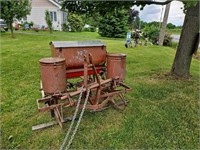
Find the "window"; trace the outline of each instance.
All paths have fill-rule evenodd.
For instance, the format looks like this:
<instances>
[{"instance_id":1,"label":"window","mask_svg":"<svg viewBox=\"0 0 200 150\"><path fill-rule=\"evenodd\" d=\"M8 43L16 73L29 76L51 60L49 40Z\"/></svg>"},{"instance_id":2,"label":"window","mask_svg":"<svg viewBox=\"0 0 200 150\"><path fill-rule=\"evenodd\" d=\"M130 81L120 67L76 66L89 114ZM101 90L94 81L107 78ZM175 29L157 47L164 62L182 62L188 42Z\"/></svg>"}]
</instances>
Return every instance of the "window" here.
<instances>
[{"instance_id":1,"label":"window","mask_svg":"<svg viewBox=\"0 0 200 150\"><path fill-rule=\"evenodd\" d=\"M50 16L52 20L53 21L57 21L57 16L56 12L52 11L50 11Z\"/></svg>"},{"instance_id":2,"label":"window","mask_svg":"<svg viewBox=\"0 0 200 150\"><path fill-rule=\"evenodd\" d=\"M55 11L54 14L54 21L57 21L57 15Z\"/></svg>"}]
</instances>

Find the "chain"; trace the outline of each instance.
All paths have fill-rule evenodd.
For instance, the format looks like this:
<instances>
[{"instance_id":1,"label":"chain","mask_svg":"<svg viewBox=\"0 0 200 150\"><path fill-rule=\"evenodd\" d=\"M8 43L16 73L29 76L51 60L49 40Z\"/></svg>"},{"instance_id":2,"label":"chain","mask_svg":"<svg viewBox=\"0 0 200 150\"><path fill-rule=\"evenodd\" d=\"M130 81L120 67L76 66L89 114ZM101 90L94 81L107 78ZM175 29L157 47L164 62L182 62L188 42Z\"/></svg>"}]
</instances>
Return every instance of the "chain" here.
<instances>
[{"instance_id":1,"label":"chain","mask_svg":"<svg viewBox=\"0 0 200 150\"><path fill-rule=\"evenodd\" d=\"M67 146L66 145L66 150L68 150L73 140L79 126L83 115L85 110L88 99L89 99L90 89L88 88L86 97L82 110L78 121L73 133L69 142Z\"/></svg>"},{"instance_id":2,"label":"chain","mask_svg":"<svg viewBox=\"0 0 200 150\"><path fill-rule=\"evenodd\" d=\"M74 122L76 118L76 117L79 107L82 96L83 90L84 85L83 87L82 85L81 89L81 93L80 93L78 101L75 112L74 113L74 117L73 115L72 121L69 128L64 140L62 145L60 146L60 150L62 150L64 146L65 145L69 135L73 126Z\"/></svg>"}]
</instances>

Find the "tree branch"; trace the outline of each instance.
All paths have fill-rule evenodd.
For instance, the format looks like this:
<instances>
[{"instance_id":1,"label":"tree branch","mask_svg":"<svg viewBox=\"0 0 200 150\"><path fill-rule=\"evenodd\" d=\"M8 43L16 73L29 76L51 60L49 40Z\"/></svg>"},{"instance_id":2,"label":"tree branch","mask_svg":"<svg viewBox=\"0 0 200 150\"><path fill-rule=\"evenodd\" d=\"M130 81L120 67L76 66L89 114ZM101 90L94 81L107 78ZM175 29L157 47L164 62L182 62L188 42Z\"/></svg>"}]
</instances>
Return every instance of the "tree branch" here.
<instances>
[{"instance_id":1,"label":"tree branch","mask_svg":"<svg viewBox=\"0 0 200 150\"><path fill-rule=\"evenodd\" d=\"M143 3L148 5L152 4L159 5L165 5L175 0L167 0L163 2L155 1L140 1L140 3Z\"/></svg>"}]
</instances>

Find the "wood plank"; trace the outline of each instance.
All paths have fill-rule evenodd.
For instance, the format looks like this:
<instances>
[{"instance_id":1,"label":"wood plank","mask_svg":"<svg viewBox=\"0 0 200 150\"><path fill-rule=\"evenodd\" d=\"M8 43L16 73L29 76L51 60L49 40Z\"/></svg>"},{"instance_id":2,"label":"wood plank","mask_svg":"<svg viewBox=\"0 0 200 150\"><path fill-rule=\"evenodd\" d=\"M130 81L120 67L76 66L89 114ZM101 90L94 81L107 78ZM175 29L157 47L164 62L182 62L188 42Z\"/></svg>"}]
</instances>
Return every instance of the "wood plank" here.
<instances>
[{"instance_id":1,"label":"wood plank","mask_svg":"<svg viewBox=\"0 0 200 150\"><path fill-rule=\"evenodd\" d=\"M51 127L57 124L57 122L56 121L52 121L52 122L45 123L34 126L32 126L32 131L38 130L46 128Z\"/></svg>"}]
</instances>

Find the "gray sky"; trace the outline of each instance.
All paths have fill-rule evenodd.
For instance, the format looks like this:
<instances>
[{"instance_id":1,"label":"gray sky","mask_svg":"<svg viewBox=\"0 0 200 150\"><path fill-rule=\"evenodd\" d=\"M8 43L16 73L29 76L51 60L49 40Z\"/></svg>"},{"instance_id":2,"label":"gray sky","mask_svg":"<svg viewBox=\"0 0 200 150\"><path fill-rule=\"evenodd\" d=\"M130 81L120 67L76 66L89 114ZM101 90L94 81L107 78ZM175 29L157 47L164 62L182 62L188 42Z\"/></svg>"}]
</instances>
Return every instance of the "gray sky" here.
<instances>
[{"instance_id":1,"label":"gray sky","mask_svg":"<svg viewBox=\"0 0 200 150\"><path fill-rule=\"evenodd\" d=\"M163 8L163 13L162 17L163 17L165 8L165 6L155 5L146 5L142 11L140 11L139 16L141 19L142 20L148 22L157 21L161 21L161 17L162 11ZM173 1L171 4L168 20L168 23L172 23L178 26L181 25L183 25L183 23L185 15L183 12L183 6L182 2L177 1ZM139 8L133 7L137 10L139 10Z\"/></svg>"}]
</instances>

